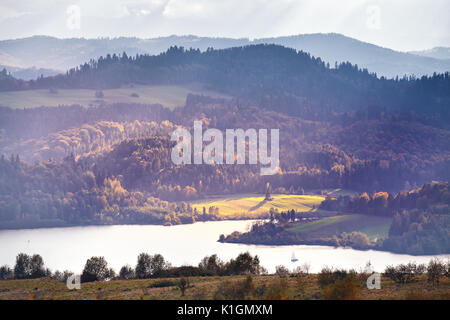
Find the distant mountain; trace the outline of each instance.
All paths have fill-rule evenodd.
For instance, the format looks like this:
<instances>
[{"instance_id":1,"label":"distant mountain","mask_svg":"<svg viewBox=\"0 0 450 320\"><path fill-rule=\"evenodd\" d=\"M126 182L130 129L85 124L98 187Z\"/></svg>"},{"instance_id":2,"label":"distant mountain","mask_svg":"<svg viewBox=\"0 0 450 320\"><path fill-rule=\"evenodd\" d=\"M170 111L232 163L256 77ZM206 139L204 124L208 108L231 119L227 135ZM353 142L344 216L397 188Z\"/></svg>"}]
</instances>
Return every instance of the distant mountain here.
<instances>
[{"instance_id":1,"label":"distant mountain","mask_svg":"<svg viewBox=\"0 0 450 320\"><path fill-rule=\"evenodd\" d=\"M41 76L45 77L52 76L56 75L60 73L64 73L63 71L53 70L54 69L37 68L34 66L30 68L22 68L11 66L4 65L0 65L0 70L6 69L14 78L25 80L30 80L35 79Z\"/></svg>"},{"instance_id":2,"label":"distant mountain","mask_svg":"<svg viewBox=\"0 0 450 320\"><path fill-rule=\"evenodd\" d=\"M433 48L428 50L418 51L410 51L411 54L413 54L426 57L431 57L431 58L447 60L450 59L450 47L435 47Z\"/></svg>"},{"instance_id":3,"label":"distant mountain","mask_svg":"<svg viewBox=\"0 0 450 320\"><path fill-rule=\"evenodd\" d=\"M28 38L0 41L0 64L11 65L27 68L34 66L41 68L65 70L101 56L114 53L119 54L126 52L129 57L138 54L158 54L165 51L171 46L182 46L186 48L197 48L203 51L210 47L218 49L261 43L277 44L307 52L329 63L333 67L336 62L344 62L348 61L372 72L376 72L380 76L391 77L407 75L430 75L434 72L442 73L450 70L450 59L445 60L387 49L338 34L309 34L303 35L256 39L251 41L246 38L237 39L225 38L215 38L191 36L172 36L149 39L129 38L124 37L111 39L107 38L93 39L76 38L68 39L61 39L44 36L36 36Z\"/></svg>"}]
</instances>

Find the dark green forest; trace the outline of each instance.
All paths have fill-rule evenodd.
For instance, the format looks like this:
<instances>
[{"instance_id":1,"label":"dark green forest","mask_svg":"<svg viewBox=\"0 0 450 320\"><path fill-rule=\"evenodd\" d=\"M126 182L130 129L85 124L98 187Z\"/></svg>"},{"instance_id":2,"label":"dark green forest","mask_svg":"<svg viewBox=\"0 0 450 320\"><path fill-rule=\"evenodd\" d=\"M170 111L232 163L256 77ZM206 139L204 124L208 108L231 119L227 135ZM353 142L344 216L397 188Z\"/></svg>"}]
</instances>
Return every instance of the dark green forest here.
<instances>
[{"instance_id":1,"label":"dark green forest","mask_svg":"<svg viewBox=\"0 0 450 320\"><path fill-rule=\"evenodd\" d=\"M197 49L186 50L182 47L172 47L165 52L158 55L137 55L132 57L124 53L120 55L113 54L91 61L69 71L64 75L36 79L27 82L14 79L4 71L0 77L0 90L20 90L42 88L92 88L96 89L113 88L129 83L152 84L185 84L195 82L203 83L209 88L238 98L241 104L256 104L260 107L300 116L307 119L328 119L336 113L352 112L369 109L370 116L377 117L384 112L392 110L403 113L424 116L429 123L442 126L448 126L450 97L450 77L448 73L419 78L407 77L392 79L380 78L366 70L347 62L332 67L307 53L276 45L261 45L248 46L217 50L210 48L203 52Z\"/></svg>"}]
</instances>

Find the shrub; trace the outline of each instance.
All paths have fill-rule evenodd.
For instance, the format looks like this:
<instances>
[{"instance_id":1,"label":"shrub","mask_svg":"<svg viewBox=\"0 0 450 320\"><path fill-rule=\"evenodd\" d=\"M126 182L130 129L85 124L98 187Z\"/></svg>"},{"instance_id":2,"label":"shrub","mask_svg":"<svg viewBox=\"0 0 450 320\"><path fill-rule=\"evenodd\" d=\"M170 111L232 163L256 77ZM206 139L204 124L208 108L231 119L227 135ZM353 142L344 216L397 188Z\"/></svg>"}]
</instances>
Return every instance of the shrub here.
<instances>
[{"instance_id":1,"label":"shrub","mask_svg":"<svg viewBox=\"0 0 450 320\"><path fill-rule=\"evenodd\" d=\"M8 266L6 265L4 265L0 267L0 280L9 280L14 278L14 274L12 269Z\"/></svg>"},{"instance_id":2,"label":"shrub","mask_svg":"<svg viewBox=\"0 0 450 320\"><path fill-rule=\"evenodd\" d=\"M108 269L107 261L102 257L93 257L88 259L83 270L81 277L81 282L103 281L114 276L111 273L112 269Z\"/></svg>"},{"instance_id":3,"label":"shrub","mask_svg":"<svg viewBox=\"0 0 450 320\"><path fill-rule=\"evenodd\" d=\"M176 267L168 269L166 272L167 277L177 277L175 278L184 277L205 276L209 276L214 275L211 271L203 270L197 267L189 266L179 266L181 267Z\"/></svg>"},{"instance_id":4,"label":"shrub","mask_svg":"<svg viewBox=\"0 0 450 320\"><path fill-rule=\"evenodd\" d=\"M417 265L417 264L411 262L407 264L401 264L395 267L393 266L387 266L383 274L398 284L403 284L410 283L416 280L416 276L424 273L426 266L422 264Z\"/></svg>"},{"instance_id":5,"label":"shrub","mask_svg":"<svg viewBox=\"0 0 450 320\"><path fill-rule=\"evenodd\" d=\"M348 272L347 271L343 269L339 269L333 270L332 268L328 267L323 267L321 271L318 276L318 282L321 287L324 287L334 283L338 280L341 280L347 277L348 274L356 275L356 272L352 271L352 270Z\"/></svg>"},{"instance_id":6,"label":"shrub","mask_svg":"<svg viewBox=\"0 0 450 320\"><path fill-rule=\"evenodd\" d=\"M281 277L283 278L278 278L277 281L273 282L269 287L265 296L265 299L270 300L284 300L288 299L288 283L287 278Z\"/></svg>"},{"instance_id":7,"label":"shrub","mask_svg":"<svg viewBox=\"0 0 450 320\"><path fill-rule=\"evenodd\" d=\"M138 257L138 262L135 269L136 277L141 279L145 278L156 277L161 277L167 274L170 267L170 263L166 262L163 256L159 254L156 254L152 256L145 253L141 253Z\"/></svg>"},{"instance_id":8,"label":"shrub","mask_svg":"<svg viewBox=\"0 0 450 320\"><path fill-rule=\"evenodd\" d=\"M214 255L204 257L199 264L199 269L201 269L203 273L208 273L214 275L219 275L223 273L224 271L224 264L222 260L215 254L212 254Z\"/></svg>"},{"instance_id":9,"label":"shrub","mask_svg":"<svg viewBox=\"0 0 450 320\"><path fill-rule=\"evenodd\" d=\"M120 279L127 280L135 278L135 273L133 269L128 265L126 265L122 267L119 272L119 277Z\"/></svg>"},{"instance_id":10,"label":"shrub","mask_svg":"<svg viewBox=\"0 0 450 320\"><path fill-rule=\"evenodd\" d=\"M327 266L323 268L322 269L318 275L318 282L319 286L324 287L334 282L333 274L333 270Z\"/></svg>"},{"instance_id":11,"label":"shrub","mask_svg":"<svg viewBox=\"0 0 450 320\"><path fill-rule=\"evenodd\" d=\"M185 295L185 291L189 286L189 279L184 277L183 277L178 281L177 285L181 292L181 296L183 296Z\"/></svg>"},{"instance_id":12,"label":"shrub","mask_svg":"<svg viewBox=\"0 0 450 320\"><path fill-rule=\"evenodd\" d=\"M44 267L44 263L43 259L40 255L36 254L32 256L23 253L19 253L16 258L16 263L14 269L14 274L17 279L23 279L38 278L47 276L48 274Z\"/></svg>"},{"instance_id":13,"label":"shrub","mask_svg":"<svg viewBox=\"0 0 450 320\"><path fill-rule=\"evenodd\" d=\"M247 278L243 280L233 281L228 280L221 282L217 290L214 295L214 300L241 300L249 297L255 290L252 277L247 275Z\"/></svg>"},{"instance_id":14,"label":"shrub","mask_svg":"<svg viewBox=\"0 0 450 320\"><path fill-rule=\"evenodd\" d=\"M56 270L52 277L52 279L66 283L68 278L72 276L74 273L70 271L66 270L62 272Z\"/></svg>"},{"instance_id":15,"label":"shrub","mask_svg":"<svg viewBox=\"0 0 450 320\"><path fill-rule=\"evenodd\" d=\"M359 294L359 290L355 274L347 274L344 278L338 279L332 284L326 287L324 291L324 298L328 300L353 300L357 298Z\"/></svg>"},{"instance_id":16,"label":"shrub","mask_svg":"<svg viewBox=\"0 0 450 320\"><path fill-rule=\"evenodd\" d=\"M261 274L261 268L259 258L256 254L253 258L248 251L247 253L242 253L238 255L236 259L231 259L229 263L225 266L226 274L230 275L235 274L235 275L244 274Z\"/></svg>"},{"instance_id":17,"label":"shrub","mask_svg":"<svg viewBox=\"0 0 450 320\"><path fill-rule=\"evenodd\" d=\"M281 277L285 277L289 275L290 273L289 269L286 267L282 265L278 265L277 267L276 265L276 273L275 271L276 275L277 275Z\"/></svg>"},{"instance_id":18,"label":"shrub","mask_svg":"<svg viewBox=\"0 0 450 320\"><path fill-rule=\"evenodd\" d=\"M441 261L438 259L434 259L429 262L427 269L428 278L428 282L432 284L434 286L438 286L440 282L440 278L445 274L447 270L447 266Z\"/></svg>"}]
</instances>

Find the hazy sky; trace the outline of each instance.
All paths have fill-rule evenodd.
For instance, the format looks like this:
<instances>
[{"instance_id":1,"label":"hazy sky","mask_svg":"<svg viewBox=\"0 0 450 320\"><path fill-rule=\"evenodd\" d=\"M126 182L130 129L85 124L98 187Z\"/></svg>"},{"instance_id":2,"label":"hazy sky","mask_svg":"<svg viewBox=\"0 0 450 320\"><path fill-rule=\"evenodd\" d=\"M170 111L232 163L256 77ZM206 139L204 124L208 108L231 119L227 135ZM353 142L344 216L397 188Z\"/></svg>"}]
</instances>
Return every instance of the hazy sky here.
<instances>
[{"instance_id":1,"label":"hazy sky","mask_svg":"<svg viewBox=\"0 0 450 320\"><path fill-rule=\"evenodd\" d=\"M62 37L80 37L93 38L100 37L133 36L146 38L176 34L181 35L191 34L203 36L243 37L254 38L311 33L321 33L336 32L375 44L399 50L413 50L426 49L436 46L450 46L450 0L444 0L199 0L15 0L0 0L0 39L19 38L38 34Z\"/></svg>"}]
</instances>

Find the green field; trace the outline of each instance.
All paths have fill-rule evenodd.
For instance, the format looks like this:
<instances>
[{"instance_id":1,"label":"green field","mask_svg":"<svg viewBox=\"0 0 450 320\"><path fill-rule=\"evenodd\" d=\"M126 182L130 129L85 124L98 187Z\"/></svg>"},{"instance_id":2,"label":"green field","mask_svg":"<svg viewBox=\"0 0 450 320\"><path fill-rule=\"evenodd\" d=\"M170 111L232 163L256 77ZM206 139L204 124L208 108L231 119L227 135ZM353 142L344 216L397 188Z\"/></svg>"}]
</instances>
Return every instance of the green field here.
<instances>
[{"instance_id":1,"label":"green field","mask_svg":"<svg viewBox=\"0 0 450 320\"><path fill-rule=\"evenodd\" d=\"M263 213L268 212L271 208L278 209L280 212L292 209L298 212L306 212L316 210L312 207L317 207L325 198L321 196L305 195L294 195L276 194L271 196L273 200L267 201L264 200L264 196L247 194L249 195L240 195L224 197L220 197L200 200L191 202L192 207L197 209L201 213L204 206L207 211L209 207L213 206L219 208L219 216L230 218L233 216L243 215L247 217L256 217Z\"/></svg>"},{"instance_id":2,"label":"green field","mask_svg":"<svg viewBox=\"0 0 450 320\"><path fill-rule=\"evenodd\" d=\"M383 237L387 237L389 229L392 219L388 217L381 217L357 214L350 214L348 215L342 215L329 217L307 223L296 225L286 230L290 232L300 233L305 236L311 238L323 238L341 234L343 232L350 233L348 232L358 231L364 233L372 240Z\"/></svg>"},{"instance_id":3,"label":"green field","mask_svg":"<svg viewBox=\"0 0 450 320\"><path fill-rule=\"evenodd\" d=\"M13 108L27 108L43 106L52 106L78 104L86 106L93 106L102 103L132 103L161 104L167 107L172 108L185 105L186 96L190 93L202 94L214 97L227 97L214 92L206 90L199 86L184 87L176 86L162 86L135 85L114 89L107 89L103 90L104 97L100 99L95 97L95 90L85 89L58 89L56 93L52 93L46 89L4 92L0 92L0 106L5 106ZM138 97L130 96L137 93Z\"/></svg>"}]
</instances>

